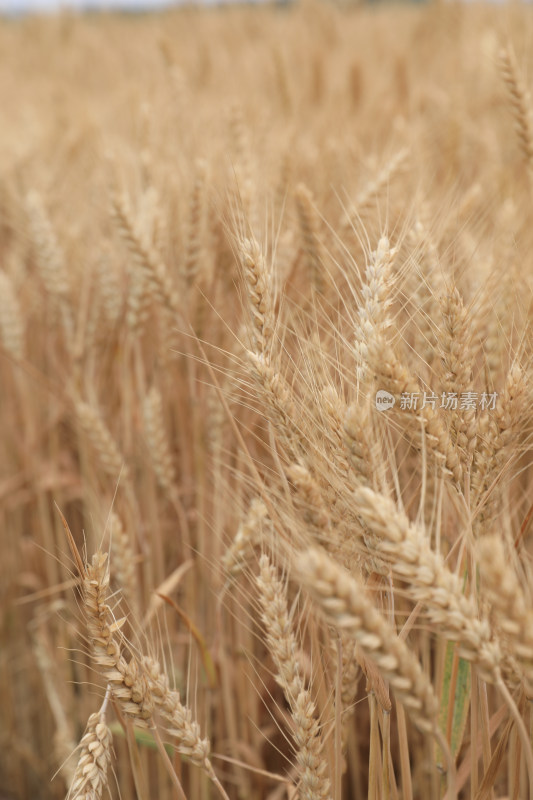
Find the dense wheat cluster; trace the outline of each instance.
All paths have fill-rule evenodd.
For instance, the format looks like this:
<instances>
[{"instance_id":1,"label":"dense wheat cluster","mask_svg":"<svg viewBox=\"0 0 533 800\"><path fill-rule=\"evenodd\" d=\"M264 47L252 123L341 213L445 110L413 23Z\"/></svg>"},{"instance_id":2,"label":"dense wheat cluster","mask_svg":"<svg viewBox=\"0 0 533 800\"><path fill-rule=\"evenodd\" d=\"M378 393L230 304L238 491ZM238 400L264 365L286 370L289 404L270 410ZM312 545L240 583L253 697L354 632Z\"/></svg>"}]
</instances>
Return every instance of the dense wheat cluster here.
<instances>
[{"instance_id":1,"label":"dense wheat cluster","mask_svg":"<svg viewBox=\"0 0 533 800\"><path fill-rule=\"evenodd\" d=\"M532 545L533 123L529 89L533 67L533 16L527 7L490 8L457 6L338 8L308 0L299 6L174 11L155 16L25 19L1 23L0 232L0 795L2 799L314 800L533 799L533 592Z\"/></svg>"}]
</instances>

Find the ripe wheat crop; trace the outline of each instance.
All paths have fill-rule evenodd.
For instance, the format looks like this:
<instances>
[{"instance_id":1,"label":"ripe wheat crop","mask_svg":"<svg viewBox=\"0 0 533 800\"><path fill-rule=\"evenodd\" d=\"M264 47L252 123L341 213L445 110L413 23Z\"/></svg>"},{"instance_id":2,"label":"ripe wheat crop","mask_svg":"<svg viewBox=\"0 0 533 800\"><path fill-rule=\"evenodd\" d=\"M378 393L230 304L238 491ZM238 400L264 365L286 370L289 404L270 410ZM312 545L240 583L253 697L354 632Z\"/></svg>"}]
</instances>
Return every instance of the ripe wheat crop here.
<instances>
[{"instance_id":1,"label":"ripe wheat crop","mask_svg":"<svg viewBox=\"0 0 533 800\"><path fill-rule=\"evenodd\" d=\"M62 16L1 21L0 236L0 800L149 800L416 800L533 800L533 486L531 482L533 341L533 15L526 5L337 6L308 0L290 7L185 8L152 15Z\"/></svg>"}]
</instances>

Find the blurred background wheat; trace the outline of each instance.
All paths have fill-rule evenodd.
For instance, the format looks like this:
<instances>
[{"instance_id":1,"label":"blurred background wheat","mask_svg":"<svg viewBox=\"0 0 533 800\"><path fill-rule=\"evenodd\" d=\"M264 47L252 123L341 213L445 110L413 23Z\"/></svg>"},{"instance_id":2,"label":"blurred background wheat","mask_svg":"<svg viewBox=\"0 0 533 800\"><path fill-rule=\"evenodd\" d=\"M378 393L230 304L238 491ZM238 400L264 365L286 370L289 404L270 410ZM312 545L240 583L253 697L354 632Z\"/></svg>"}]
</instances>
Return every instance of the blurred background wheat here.
<instances>
[{"instance_id":1,"label":"blurred background wheat","mask_svg":"<svg viewBox=\"0 0 533 800\"><path fill-rule=\"evenodd\" d=\"M1 21L0 126L0 793L5 800L111 797L274 800L286 798L533 798L530 702L533 680L533 583L531 567L531 346L533 126L529 90L532 65L533 18L527 6L473 7L454 4L343 9L309 0L295 7L184 9L140 17L68 15Z\"/></svg>"}]
</instances>

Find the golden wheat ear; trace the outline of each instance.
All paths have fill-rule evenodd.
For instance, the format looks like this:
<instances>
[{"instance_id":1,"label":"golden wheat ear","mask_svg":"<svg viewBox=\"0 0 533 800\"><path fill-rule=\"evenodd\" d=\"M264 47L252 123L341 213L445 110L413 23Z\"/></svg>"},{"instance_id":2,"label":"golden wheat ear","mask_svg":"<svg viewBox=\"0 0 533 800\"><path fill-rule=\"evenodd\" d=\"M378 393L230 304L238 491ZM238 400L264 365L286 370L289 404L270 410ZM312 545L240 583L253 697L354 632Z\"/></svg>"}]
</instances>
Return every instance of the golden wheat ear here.
<instances>
[{"instance_id":1,"label":"golden wheat ear","mask_svg":"<svg viewBox=\"0 0 533 800\"><path fill-rule=\"evenodd\" d=\"M106 723L105 712L100 711L92 714L89 718L85 732L78 746L80 754L72 782L66 800L100 800L107 785L107 774L109 765L111 761L112 735L110 730Z\"/></svg>"},{"instance_id":2,"label":"golden wheat ear","mask_svg":"<svg viewBox=\"0 0 533 800\"><path fill-rule=\"evenodd\" d=\"M502 48L499 56L501 73L507 89L512 107L512 111L515 119L515 125L520 147L530 180L533 173L533 115L530 95L523 81L514 52L511 48Z\"/></svg>"},{"instance_id":3,"label":"golden wheat ear","mask_svg":"<svg viewBox=\"0 0 533 800\"><path fill-rule=\"evenodd\" d=\"M332 624L345 636L351 637L359 646L362 654L374 663L384 679L389 682L397 698L408 711L412 720L421 731L434 735L443 751L448 769L448 799L456 798L456 780L455 767L447 742L438 727L439 702L430 680L415 654L376 608L361 582L321 550L314 548L296 554L293 564L294 573L316 601L327 621Z\"/></svg>"},{"instance_id":4,"label":"golden wheat ear","mask_svg":"<svg viewBox=\"0 0 533 800\"><path fill-rule=\"evenodd\" d=\"M327 776L327 763L321 753L323 747L321 730L315 715L315 705L308 690L305 686L297 656L298 644L292 629L292 621L288 609L285 586L278 577L275 569L265 554L260 558L260 570L257 580L262 617L266 632L266 641L277 669L276 679L282 688L289 704L295 728L294 737L297 747L296 758L300 773L300 795L306 800L331 800L330 781Z\"/></svg>"},{"instance_id":5,"label":"golden wheat ear","mask_svg":"<svg viewBox=\"0 0 533 800\"><path fill-rule=\"evenodd\" d=\"M159 742L159 734L154 713L159 712L169 723L165 730L172 738L177 751L204 770L225 800L227 796L216 775L209 759L210 741L201 738L199 724L193 720L192 711L182 704L178 692L170 688L168 678L155 659L145 656L137 657L120 632L127 618L116 620L108 604L110 577L108 554L100 551L95 553L90 564L85 565L80 555L65 517L60 513L72 553L83 581L83 597L92 659L107 682L109 696L116 700L123 714L139 727L150 729ZM90 765L95 781L100 781L100 765ZM88 731L89 738L93 743L96 729ZM173 779L179 784L177 777L171 769Z\"/></svg>"},{"instance_id":6,"label":"golden wheat ear","mask_svg":"<svg viewBox=\"0 0 533 800\"><path fill-rule=\"evenodd\" d=\"M323 552L317 549L311 549L306 552L300 553L294 563L295 573L319 605L327 620L344 633L353 637L367 657L373 660L385 679L389 681L398 698L407 708L418 727L425 732L434 732L436 728L438 701L430 681L422 669L413 652L396 633L374 606L370 598L358 580Z\"/></svg>"},{"instance_id":7,"label":"golden wheat ear","mask_svg":"<svg viewBox=\"0 0 533 800\"><path fill-rule=\"evenodd\" d=\"M24 359L26 348L25 340L26 336L26 321L22 311L14 281L8 273L0 268L0 296L2 300L0 307L0 344L10 356L19 361Z\"/></svg>"}]
</instances>

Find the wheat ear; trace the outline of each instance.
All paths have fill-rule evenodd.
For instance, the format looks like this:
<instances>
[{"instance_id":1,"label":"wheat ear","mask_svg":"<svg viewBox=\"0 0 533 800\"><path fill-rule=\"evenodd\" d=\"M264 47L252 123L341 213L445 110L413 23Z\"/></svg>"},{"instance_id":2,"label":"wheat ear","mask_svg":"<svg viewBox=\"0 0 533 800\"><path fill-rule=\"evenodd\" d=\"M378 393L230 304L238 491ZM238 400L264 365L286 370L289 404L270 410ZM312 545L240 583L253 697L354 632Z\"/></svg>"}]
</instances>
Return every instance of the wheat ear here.
<instances>
[{"instance_id":1,"label":"wheat ear","mask_svg":"<svg viewBox=\"0 0 533 800\"><path fill-rule=\"evenodd\" d=\"M125 463L124 458L98 410L82 400L75 400L75 407L76 415L83 430L90 442L98 458L102 470L108 475L115 479L120 475L126 482L129 477L129 471Z\"/></svg>"},{"instance_id":2,"label":"wheat ear","mask_svg":"<svg viewBox=\"0 0 533 800\"><path fill-rule=\"evenodd\" d=\"M297 657L298 645L292 629L292 623L288 610L285 586L279 579L267 556L263 555L260 561L260 571L257 581L262 612L262 617L266 630L266 640L278 672L276 679L282 688L289 703L295 728L294 736L298 750L296 756L300 771L300 796L305 800L325 800L330 797L330 783L326 776L327 765L321 754L322 740L319 725L315 717L315 706L308 691L305 687Z\"/></svg>"},{"instance_id":3,"label":"wheat ear","mask_svg":"<svg viewBox=\"0 0 533 800\"><path fill-rule=\"evenodd\" d=\"M346 403L340 396L335 386L327 382L320 391L320 402L319 406L321 414L320 424L325 428L323 436L324 440L329 446L329 459L335 464L335 469L340 471L343 476L347 477L351 471L351 465L344 445L343 422L346 411Z\"/></svg>"},{"instance_id":4,"label":"wheat ear","mask_svg":"<svg viewBox=\"0 0 533 800\"><path fill-rule=\"evenodd\" d=\"M431 368L435 360L435 356L437 352L437 335L435 322L438 318L440 312L438 298L445 290L444 280L439 260L439 255L437 245L424 219L418 219L407 236L410 247L412 262L414 268L411 274L412 283L411 296L412 306L416 316L415 348L421 360Z\"/></svg>"},{"instance_id":5,"label":"wheat ear","mask_svg":"<svg viewBox=\"0 0 533 800\"><path fill-rule=\"evenodd\" d=\"M489 497L484 497L484 507L476 519L475 532L481 530L482 522L494 514L495 495L490 496L496 482L504 471L509 469L514 454L513 447L518 435L527 397L527 384L525 372L518 364L514 364L508 372L504 390L496 405L493 419L486 415L482 418L480 432L480 444L475 453L474 464L475 471L472 477L472 500L478 503L485 493L489 492Z\"/></svg>"},{"instance_id":6,"label":"wheat ear","mask_svg":"<svg viewBox=\"0 0 533 800\"><path fill-rule=\"evenodd\" d=\"M340 693L341 709L341 747L343 752L345 751L349 733L349 726L355 711L355 704L361 673L361 669L358 662L356 654L357 650L357 643L349 636L345 632L340 636L341 648L341 662L337 663L337 667L341 672L341 689ZM335 653L337 653L337 647L335 647Z\"/></svg>"},{"instance_id":7,"label":"wheat ear","mask_svg":"<svg viewBox=\"0 0 533 800\"><path fill-rule=\"evenodd\" d=\"M381 475L381 483L385 480L383 474L383 459L380 458L379 445L376 438L373 434L369 403L365 402L361 404L352 403L347 409L343 421L343 442L348 454L349 461L359 482L372 486L377 477Z\"/></svg>"},{"instance_id":8,"label":"wheat ear","mask_svg":"<svg viewBox=\"0 0 533 800\"><path fill-rule=\"evenodd\" d=\"M359 193L356 199L347 212L345 220L345 228L352 228L357 221L374 205L381 195L389 186L394 179L401 171L405 165L409 154L408 149L401 149L390 158L379 171L373 180L369 181Z\"/></svg>"},{"instance_id":9,"label":"wheat ear","mask_svg":"<svg viewBox=\"0 0 533 800\"><path fill-rule=\"evenodd\" d=\"M444 328L438 339L442 369L442 390L457 395L472 390L472 374L473 368L472 347L472 332L467 313L458 289L454 288L440 299ZM459 450L464 468L468 467L472 458L476 440L476 415L475 408L452 409L452 425L453 437Z\"/></svg>"},{"instance_id":10,"label":"wheat ear","mask_svg":"<svg viewBox=\"0 0 533 800\"><path fill-rule=\"evenodd\" d=\"M147 727L152 724L154 705L143 670L135 656L131 655L129 662L124 658L121 643L117 636L126 618L115 621L107 602L110 577L107 553L97 552L93 557L91 564L86 566L83 584L85 609L93 659L100 668L110 687L112 694L119 702L125 714L131 717L138 726Z\"/></svg>"},{"instance_id":11,"label":"wheat ear","mask_svg":"<svg viewBox=\"0 0 533 800\"><path fill-rule=\"evenodd\" d=\"M500 66L502 74L511 102L515 119L515 124L520 146L530 177L533 171L533 128L531 102L529 94L522 80L513 50L503 48L500 53Z\"/></svg>"},{"instance_id":12,"label":"wheat ear","mask_svg":"<svg viewBox=\"0 0 533 800\"><path fill-rule=\"evenodd\" d=\"M362 379L368 367L368 344L377 336L386 338L387 330L392 323L388 315L388 310L391 304L391 289L392 267L398 249L391 247L388 238L384 236L379 241L376 250L370 254L366 268L365 281L361 289L362 301L358 311L358 317L355 327L355 342L356 362L358 366L359 378Z\"/></svg>"},{"instance_id":13,"label":"wheat ear","mask_svg":"<svg viewBox=\"0 0 533 800\"><path fill-rule=\"evenodd\" d=\"M319 531L325 532L329 528L330 522L330 516L325 499L319 484L303 461L293 463L288 466L285 471L288 478L295 490L298 505L305 522Z\"/></svg>"},{"instance_id":14,"label":"wheat ear","mask_svg":"<svg viewBox=\"0 0 533 800\"><path fill-rule=\"evenodd\" d=\"M68 299L70 292L70 286L68 274L62 253L54 231L46 213L39 193L33 190L28 193L26 200L26 206L28 212L31 232L41 276L44 286L50 296L62 302Z\"/></svg>"},{"instance_id":15,"label":"wheat ear","mask_svg":"<svg viewBox=\"0 0 533 800\"><path fill-rule=\"evenodd\" d=\"M112 210L120 233L124 239L137 265L144 275L148 285L156 300L162 304L174 315L179 313L181 305L179 296L168 273L167 268L133 217L128 201L125 197L114 194Z\"/></svg>"},{"instance_id":16,"label":"wheat ear","mask_svg":"<svg viewBox=\"0 0 533 800\"><path fill-rule=\"evenodd\" d=\"M25 321L12 279L7 273L0 269L0 341L3 347L14 359L22 361L25 353Z\"/></svg>"},{"instance_id":17,"label":"wheat ear","mask_svg":"<svg viewBox=\"0 0 533 800\"><path fill-rule=\"evenodd\" d=\"M128 663L124 658L116 635L125 620L112 621L111 612L106 602L109 580L107 554L96 553L90 566L85 567L84 588L85 607L87 613L89 634L94 660L98 664L109 683L111 693L119 702L124 712L133 718L134 722L142 727L153 726L153 716L156 706L170 724L168 731L174 738L177 750L206 771L224 796L223 791L208 759L209 741L200 737L198 724L192 720L192 712L181 703L179 693L170 689L166 675L161 671L158 663L153 658L143 657L139 660L132 654Z\"/></svg>"},{"instance_id":18,"label":"wheat ear","mask_svg":"<svg viewBox=\"0 0 533 800\"><path fill-rule=\"evenodd\" d=\"M262 543L263 529L268 519L267 509L263 501L259 498L254 498L244 519L240 524L233 540L223 556L223 566L226 573L234 577L242 572L252 555L254 546Z\"/></svg>"},{"instance_id":19,"label":"wheat ear","mask_svg":"<svg viewBox=\"0 0 533 800\"><path fill-rule=\"evenodd\" d=\"M185 283L189 287L195 283L202 269L202 245L203 223L205 203L205 192L207 176L207 163L202 159L198 159L195 165L195 179L190 200L188 237L183 269Z\"/></svg>"},{"instance_id":20,"label":"wheat ear","mask_svg":"<svg viewBox=\"0 0 533 800\"><path fill-rule=\"evenodd\" d=\"M251 341L253 351L259 356L263 357L268 364L271 360L274 326L273 315L272 276L267 269L262 251L256 240L251 238L241 240L239 244L243 271L248 297L251 322Z\"/></svg>"},{"instance_id":21,"label":"wheat ear","mask_svg":"<svg viewBox=\"0 0 533 800\"><path fill-rule=\"evenodd\" d=\"M123 298L121 289L121 285L118 272L114 267L111 258L104 254L99 260L97 270L97 284L100 301L106 324L110 329L114 329L120 319L123 308Z\"/></svg>"},{"instance_id":22,"label":"wheat ear","mask_svg":"<svg viewBox=\"0 0 533 800\"><path fill-rule=\"evenodd\" d=\"M192 712L181 703L180 695L177 691L170 689L167 676L161 669L159 664L155 659L148 657L142 657L142 665L155 706L170 724L166 731L173 736L176 741L179 752L188 757L192 763L203 768L212 777L214 773L208 757L210 748L209 739L201 739L199 724L192 719Z\"/></svg>"},{"instance_id":23,"label":"wheat ear","mask_svg":"<svg viewBox=\"0 0 533 800\"><path fill-rule=\"evenodd\" d=\"M139 608L139 582L137 578L135 563L135 554L128 533L124 528L121 519L117 513L112 511L109 517L108 526L113 558L114 570L114 575L121 589L128 608L136 619L140 619Z\"/></svg>"},{"instance_id":24,"label":"wheat ear","mask_svg":"<svg viewBox=\"0 0 533 800\"><path fill-rule=\"evenodd\" d=\"M85 733L79 744L80 754L70 789L67 796L67 800L100 800L104 789L107 784L107 772L111 759L112 734L106 723L105 711L100 710L89 717Z\"/></svg>"},{"instance_id":25,"label":"wheat ear","mask_svg":"<svg viewBox=\"0 0 533 800\"><path fill-rule=\"evenodd\" d=\"M533 696L533 608L524 593L515 570L510 563L501 537L497 535L488 535L481 538L477 546L477 551L482 593L489 600L492 614L507 643L510 652L519 663L526 681L526 686L529 697Z\"/></svg>"},{"instance_id":26,"label":"wheat ear","mask_svg":"<svg viewBox=\"0 0 533 800\"><path fill-rule=\"evenodd\" d=\"M59 245L54 231L45 211L40 195L35 191L30 191L26 199L26 203L30 222L30 230L36 255L37 263L43 284L55 307L59 312L67 346L72 347L74 324L70 302L70 294L71 288L63 254Z\"/></svg>"},{"instance_id":27,"label":"wheat ear","mask_svg":"<svg viewBox=\"0 0 533 800\"><path fill-rule=\"evenodd\" d=\"M155 384L145 397L143 404L143 414L147 443L155 473L158 483L171 499L175 499L177 481L175 469L165 429L162 396Z\"/></svg>"},{"instance_id":28,"label":"wheat ear","mask_svg":"<svg viewBox=\"0 0 533 800\"><path fill-rule=\"evenodd\" d=\"M422 731L433 733L436 729L438 702L428 677L423 671L415 655L376 609L361 583L322 551L314 549L297 554L294 563L295 573L319 604L327 619L342 632L351 636L358 642L364 655L373 660L400 700L409 711L413 720Z\"/></svg>"},{"instance_id":29,"label":"wheat ear","mask_svg":"<svg viewBox=\"0 0 533 800\"><path fill-rule=\"evenodd\" d=\"M298 454L300 450L304 450L302 432L295 421L302 415L297 414L293 390L281 373L268 364L263 356L251 351L246 351L247 359L250 365L250 370L259 393L266 406L269 418L291 453Z\"/></svg>"},{"instance_id":30,"label":"wheat ear","mask_svg":"<svg viewBox=\"0 0 533 800\"><path fill-rule=\"evenodd\" d=\"M319 294L323 294L325 287L325 280L323 248L318 235L318 214L313 203L312 192L301 182L296 188L296 202L303 246L307 261L311 283L313 290Z\"/></svg>"},{"instance_id":31,"label":"wheat ear","mask_svg":"<svg viewBox=\"0 0 533 800\"><path fill-rule=\"evenodd\" d=\"M126 322L132 332L142 334L148 320L153 299L153 292L151 292L145 274L134 261L130 276L129 290L127 296L127 305Z\"/></svg>"},{"instance_id":32,"label":"wheat ear","mask_svg":"<svg viewBox=\"0 0 533 800\"><path fill-rule=\"evenodd\" d=\"M369 547L386 562L396 576L407 583L410 598L424 605L433 624L450 639L458 642L461 655L476 664L484 680L495 683L501 659L501 653L498 643L493 640L491 629L487 621L479 619L476 605L472 599L464 594L460 578L449 570L440 554L433 551L424 532L417 526L411 523L405 514L399 510L391 499L366 487L361 487L355 491L355 505L358 514L376 538L366 540Z\"/></svg>"},{"instance_id":33,"label":"wheat ear","mask_svg":"<svg viewBox=\"0 0 533 800\"><path fill-rule=\"evenodd\" d=\"M456 448L436 409L427 404L415 412L414 420L418 423L416 431L419 435L419 424L423 426L428 452L445 475L450 475L457 487L461 485L463 473L463 467ZM420 394L419 384L410 371L400 360L391 347L378 337L369 347L369 359L380 386L389 390L395 397L397 405L401 407L401 395L416 396ZM407 410L406 415L412 414L413 410Z\"/></svg>"}]
</instances>

